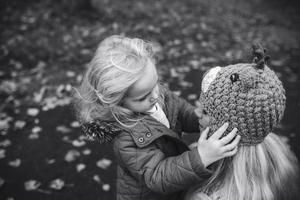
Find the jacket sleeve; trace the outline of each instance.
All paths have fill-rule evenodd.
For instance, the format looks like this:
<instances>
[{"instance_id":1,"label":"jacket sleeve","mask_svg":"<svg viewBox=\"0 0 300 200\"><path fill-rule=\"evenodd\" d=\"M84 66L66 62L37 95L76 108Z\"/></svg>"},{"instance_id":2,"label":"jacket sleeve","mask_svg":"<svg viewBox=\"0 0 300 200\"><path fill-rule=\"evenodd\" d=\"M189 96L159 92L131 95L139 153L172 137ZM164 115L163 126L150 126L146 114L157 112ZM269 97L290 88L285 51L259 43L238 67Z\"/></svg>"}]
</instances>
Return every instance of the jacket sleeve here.
<instances>
[{"instance_id":1,"label":"jacket sleeve","mask_svg":"<svg viewBox=\"0 0 300 200\"><path fill-rule=\"evenodd\" d=\"M163 152L158 149L153 143L145 147L141 148L137 147L129 133L122 133L114 140L114 152L121 166L126 168L130 173L133 176L138 180L145 183L151 190L161 193L170 193L182 190L187 189L192 185L207 179L212 173L204 167L196 148L194 150L185 152L180 155L172 157L166 157Z\"/></svg>"},{"instance_id":2,"label":"jacket sleeve","mask_svg":"<svg viewBox=\"0 0 300 200\"><path fill-rule=\"evenodd\" d=\"M180 121L181 125L183 131L188 133L191 132L199 132L199 124L197 114L196 116L195 111L196 107L192 105L182 98L178 96L169 90L166 90L167 94L175 103L178 110L178 120Z\"/></svg>"}]
</instances>

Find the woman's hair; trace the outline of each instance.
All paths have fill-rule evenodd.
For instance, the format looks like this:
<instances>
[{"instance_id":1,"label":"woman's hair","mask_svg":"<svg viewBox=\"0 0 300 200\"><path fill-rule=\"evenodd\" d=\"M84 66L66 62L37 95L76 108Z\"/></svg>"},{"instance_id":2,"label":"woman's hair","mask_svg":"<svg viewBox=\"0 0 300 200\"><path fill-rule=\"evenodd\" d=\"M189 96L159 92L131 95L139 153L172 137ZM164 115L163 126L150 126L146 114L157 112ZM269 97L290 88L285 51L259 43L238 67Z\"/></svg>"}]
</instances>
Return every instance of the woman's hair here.
<instances>
[{"instance_id":1,"label":"woman's hair","mask_svg":"<svg viewBox=\"0 0 300 200\"><path fill-rule=\"evenodd\" d=\"M214 172L210 179L194 194L205 193L215 198L235 200L272 200L293 199L293 192L297 191L298 177L298 164L295 156L286 143L284 143L280 137L272 133L273 128L279 125L281 119L284 113L286 100L285 91L281 82L274 71L269 68L266 64L269 56L265 54L266 50L260 45L254 45L253 50L255 63L239 63L221 68L215 67L206 74L202 82L202 89L200 100L204 111L210 118L209 126L211 127L211 134L225 122L229 122L231 125L223 135L227 135L229 131L236 127L241 138L239 145L239 149L233 157L223 159L211 165Z\"/></svg>"},{"instance_id":2,"label":"woman's hair","mask_svg":"<svg viewBox=\"0 0 300 200\"><path fill-rule=\"evenodd\" d=\"M79 87L75 89L75 106L79 120L83 122L88 122L96 119L105 120L115 120L122 124L122 120L135 121L137 120L134 115L130 110L123 108L120 104L127 91L142 75L146 66L151 62L154 64L152 45L137 38L131 39L131 38L115 35L104 39L99 45L91 62L89 63L88 68L84 75L81 83Z\"/></svg>"},{"instance_id":3,"label":"woman's hair","mask_svg":"<svg viewBox=\"0 0 300 200\"><path fill-rule=\"evenodd\" d=\"M231 158L225 158L212 165L212 167L215 171L213 175L195 194L198 192L203 192L207 194L213 194L222 198L220 199L241 200L272 200L293 199L298 186L298 165L296 157L285 142L283 142L281 138L273 133L270 133L264 140L262 143L250 146L245 145L239 147L239 150L235 156Z\"/></svg>"}]
</instances>

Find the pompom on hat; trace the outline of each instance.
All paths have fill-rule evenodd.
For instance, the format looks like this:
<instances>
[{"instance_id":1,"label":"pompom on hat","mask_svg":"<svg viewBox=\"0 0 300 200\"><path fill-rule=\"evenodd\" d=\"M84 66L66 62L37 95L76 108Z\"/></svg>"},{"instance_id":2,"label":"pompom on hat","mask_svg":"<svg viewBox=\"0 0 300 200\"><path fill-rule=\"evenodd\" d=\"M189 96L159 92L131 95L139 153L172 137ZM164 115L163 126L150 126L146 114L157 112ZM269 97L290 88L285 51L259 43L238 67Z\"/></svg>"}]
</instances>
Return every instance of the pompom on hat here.
<instances>
[{"instance_id":1,"label":"pompom on hat","mask_svg":"<svg viewBox=\"0 0 300 200\"><path fill-rule=\"evenodd\" d=\"M210 129L210 135L216 131L224 122L229 122L229 127L223 135L227 135L232 129L236 127L241 138L240 145L255 145L261 143L268 134L272 131L274 127L278 125L284 113L286 100L285 91L281 82L276 75L265 63L270 57L265 55L266 51L260 44L253 46L254 59L254 63L243 63L221 67L215 67L208 71L204 77L202 83L202 91L200 97L200 103L204 113L210 117L209 125Z\"/></svg>"}]
</instances>

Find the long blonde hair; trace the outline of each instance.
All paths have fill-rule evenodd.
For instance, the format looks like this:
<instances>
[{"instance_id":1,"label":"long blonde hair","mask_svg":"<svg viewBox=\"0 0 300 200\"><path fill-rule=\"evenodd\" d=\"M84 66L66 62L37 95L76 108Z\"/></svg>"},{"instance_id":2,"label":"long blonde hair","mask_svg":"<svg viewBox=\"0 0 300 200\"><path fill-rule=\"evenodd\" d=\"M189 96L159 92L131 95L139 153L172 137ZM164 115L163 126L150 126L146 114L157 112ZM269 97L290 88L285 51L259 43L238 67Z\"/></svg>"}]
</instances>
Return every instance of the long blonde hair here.
<instances>
[{"instance_id":1,"label":"long blonde hair","mask_svg":"<svg viewBox=\"0 0 300 200\"><path fill-rule=\"evenodd\" d=\"M262 143L254 146L240 146L238 152L234 157L223 159L213 165L215 171L212 177L205 183L192 195L192 200L196 200L197 193L205 193L213 197L220 197L220 199L237 200L280 200L293 199L299 183L298 176L298 165L296 157L285 142L278 136L272 133L270 133L264 140Z\"/></svg>"},{"instance_id":2,"label":"long blonde hair","mask_svg":"<svg viewBox=\"0 0 300 200\"><path fill-rule=\"evenodd\" d=\"M131 39L131 38L114 35L103 40L99 45L91 62L89 63L88 68L84 75L81 83L79 87L75 89L75 107L79 120L83 122L89 122L96 119L105 120L115 120L124 125L121 121L125 120L134 122L138 120L134 113L129 110L124 108L120 105L122 100L130 86L141 77L148 62L154 63L152 47L151 43L147 43L141 39L135 38Z\"/></svg>"}]
</instances>

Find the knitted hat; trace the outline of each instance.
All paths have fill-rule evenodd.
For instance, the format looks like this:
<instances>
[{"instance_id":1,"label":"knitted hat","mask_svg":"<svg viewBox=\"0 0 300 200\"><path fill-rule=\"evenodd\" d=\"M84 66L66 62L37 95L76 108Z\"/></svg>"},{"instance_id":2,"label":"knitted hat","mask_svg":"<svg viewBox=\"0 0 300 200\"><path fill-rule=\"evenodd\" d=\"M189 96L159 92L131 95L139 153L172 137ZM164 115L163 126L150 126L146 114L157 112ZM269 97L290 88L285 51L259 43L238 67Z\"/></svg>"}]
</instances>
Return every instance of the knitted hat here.
<instances>
[{"instance_id":1,"label":"knitted hat","mask_svg":"<svg viewBox=\"0 0 300 200\"><path fill-rule=\"evenodd\" d=\"M280 121L284 112L286 99L285 92L281 82L276 75L265 63L268 58L264 54L266 50L261 51L261 46L256 46L255 52L256 56L254 60L257 63L243 63L221 67L212 68L204 77L202 83L202 91L200 97L200 102L204 110L210 117L210 135L216 131L224 122L229 122L229 127L224 135L227 135L235 126L238 130L237 134L241 135L241 139L240 144L247 145L254 145L262 142L264 139Z\"/></svg>"}]
</instances>

